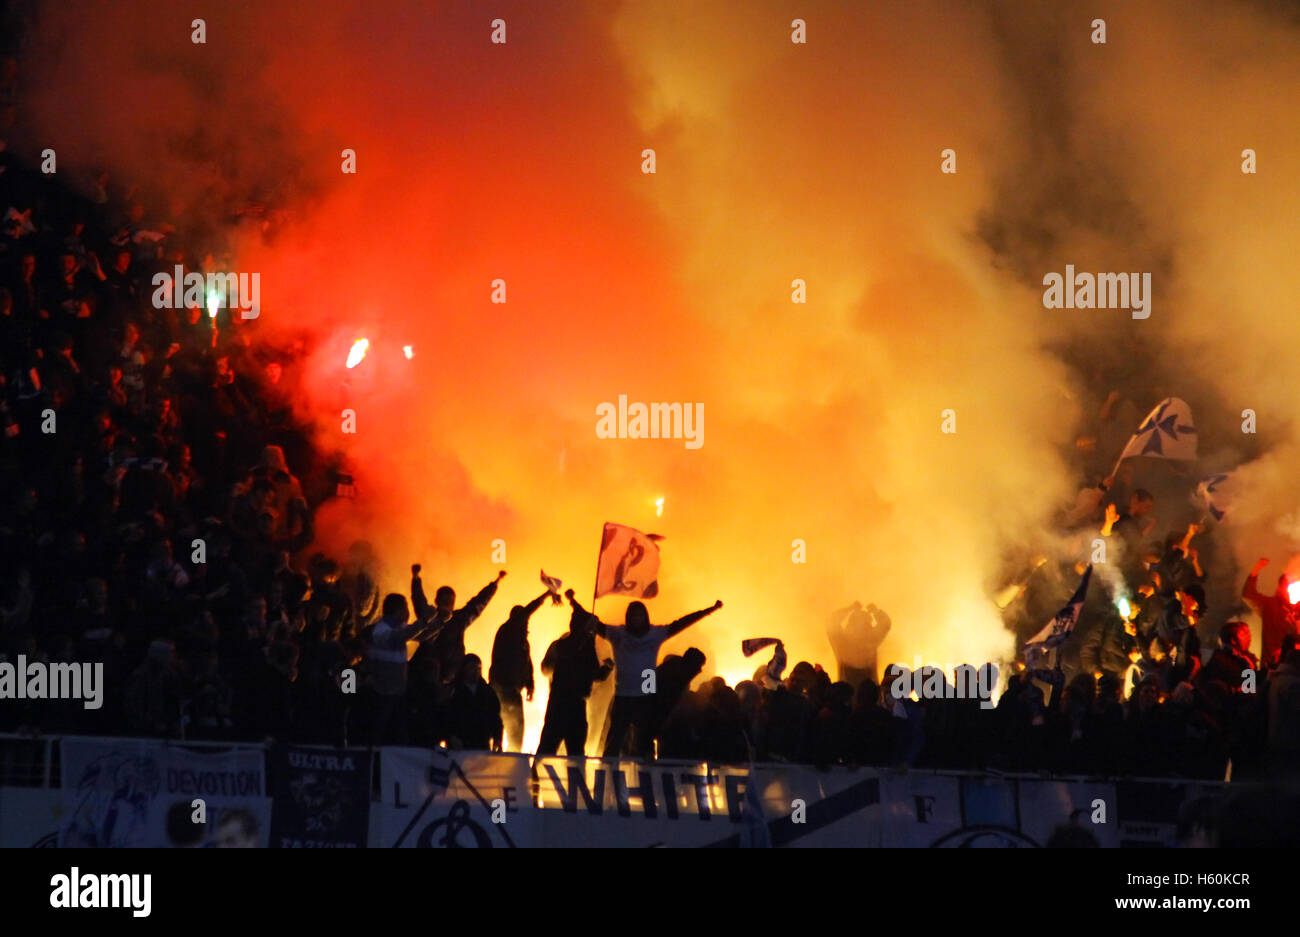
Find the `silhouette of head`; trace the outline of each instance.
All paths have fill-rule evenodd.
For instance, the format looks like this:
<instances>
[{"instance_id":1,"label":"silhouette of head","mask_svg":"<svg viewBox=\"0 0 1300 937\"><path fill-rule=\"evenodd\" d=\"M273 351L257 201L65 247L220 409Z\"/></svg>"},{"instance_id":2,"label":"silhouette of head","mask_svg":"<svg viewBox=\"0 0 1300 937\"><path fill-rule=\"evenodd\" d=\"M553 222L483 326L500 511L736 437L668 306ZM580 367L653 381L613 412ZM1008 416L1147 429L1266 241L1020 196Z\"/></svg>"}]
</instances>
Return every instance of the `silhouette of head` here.
<instances>
[{"instance_id":1,"label":"silhouette of head","mask_svg":"<svg viewBox=\"0 0 1300 937\"><path fill-rule=\"evenodd\" d=\"M463 660L460 669L460 681L466 684L476 684L482 680L482 663L478 655L472 654L467 654Z\"/></svg>"},{"instance_id":2,"label":"silhouette of head","mask_svg":"<svg viewBox=\"0 0 1300 937\"><path fill-rule=\"evenodd\" d=\"M1129 512L1131 516L1136 517L1143 516L1151 510L1154 504L1154 497L1149 491L1139 488L1130 496Z\"/></svg>"},{"instance_id":3,"label":"silhouette of head","mask_svg":"<svg viewBox=\"0 0 1300 937\"><path fill-rule=\"evenodd\" d=\"M398 593L390 593L384 598L382 609L384 619L393 624L404 625L409 621L409 609L406 597Z\"/></svg>"},{"instance_id":4,"label":"silhouette of head","mask_svg":"<svg viewBox=\"0 0 1300 937\"><path fill-rule=\"evenodd\" d=\"M647 633L650 626L647 609L641 601L634 601L628 605L626 611L625 622L627 629L631 634L639 636Z\"/></svg>"},{"instance_id":5,"label":"silhouette of head","mask_svg":"<svg viewBox=\"0 0 1300 937\"><path fill-rule=\"evenodd\" d=\"M794 667L788 679L789 689L806 694L812 690L816 682L816 671L808 661L800 661Z\"/></svg>"},{"instance_id":6,"label":"silhouette of head","mask_svg":"<svg viewBox=\"0 0 1300 937\"><path fill-rule=\"evenodd\" d=\"M1248 624L1241 621L1230 621L1221 628L1220 635L1220 642L1223 647L1238 651L1248 651L1251 640L1251 632Z\"/></svg>"},{"instance_id":7,"label":"silhouette of head","mask_svg":"<svg viewBox=\"0 0 1300 937\"><path fill-rule=\"evenodd\" d=\"M450 618L454 610L455 600L455 593L453 588L444 585L440 587L435 594L435 607L439 620L445 621Z\"/></svg>"}]
</instances>

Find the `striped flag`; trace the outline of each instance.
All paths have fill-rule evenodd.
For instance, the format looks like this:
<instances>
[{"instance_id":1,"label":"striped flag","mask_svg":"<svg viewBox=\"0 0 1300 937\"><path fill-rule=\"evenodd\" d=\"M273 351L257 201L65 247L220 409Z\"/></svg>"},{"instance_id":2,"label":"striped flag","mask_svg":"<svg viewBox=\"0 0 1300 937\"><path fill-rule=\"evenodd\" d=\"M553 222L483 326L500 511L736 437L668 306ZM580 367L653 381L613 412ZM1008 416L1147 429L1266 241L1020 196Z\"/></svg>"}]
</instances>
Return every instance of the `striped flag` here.
<instances>
[{"instance_id":1,"label":"striped flag","mask_svg":"<svg viewBox=\"0 0 1300 937\"><path fill-rule=\"evenodd\" d=\"M742 641L742 653L747 657L751 656L766 647L775 646L776 648L772 658L764 669L762 681L766 689L775 689L781 684L782 674L787 662L787 656L782 641L776 638L750 638Z\"/></svg>"},{"instance_id":2,"label":"striped flag","mask_svg":"<svg viewBox=\"0 0 1300 937\"><path fill-rule=\"evenodd\" d=\"M761 649L781 643L780 639L776 638L751 638L742 640L742 653L747 657L751 656Z\"/></svg>"},{"instance_id":3,"label":"striped flag","mask_svg":"<svg viewBox=\"0 0 1300 937\"><path fill-rule=\"evenodd\" d=\"M655 534L647 534L625 525L605 523L597 571L595 597L611 594L623 595L633 598L652 598L658 594L659 549L657 543L662 537Z\"/></svg>"}]
</instances>

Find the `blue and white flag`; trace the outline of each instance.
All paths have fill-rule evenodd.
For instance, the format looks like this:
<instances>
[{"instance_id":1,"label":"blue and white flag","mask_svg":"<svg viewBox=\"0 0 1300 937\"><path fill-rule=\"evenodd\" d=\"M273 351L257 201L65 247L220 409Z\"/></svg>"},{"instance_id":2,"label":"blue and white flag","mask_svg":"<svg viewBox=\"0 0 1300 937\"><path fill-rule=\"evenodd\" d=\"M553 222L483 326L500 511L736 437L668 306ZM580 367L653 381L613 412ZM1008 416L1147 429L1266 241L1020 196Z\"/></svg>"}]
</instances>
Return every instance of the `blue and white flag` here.
<instances>
[{"instance_id":1,"label":"blue and white flag","mask_svg":"<svg viewBox=\"0 0 1300 937\"><path fill-rule=\"evenodd\" d=\"M1045 650L1056 648L1068 638L1076 624L1084 602L1093 567L1089 563L1075 592L1069 601L1041 631L1025 644L1025 649L1035 648Z\"/></svg>"},{"instance_id":2,"label":"blue and white flag","mask_svg":"<svg viewBox=\"0 0 1300 937\"><path fill-rule=\"evenodd\" d=\"M1196 495L1204 504L1208 513L1216 520L1222 520L1226 513L1229 502L1229 497L1224 489L1228 486L1232 477L1232 473L1219 473L1208 477L1199 482L1196 489Z\"/></svg>"},{"instance_id":3,"label":"blue and white flag","mask_svg":"<svg viewBox=\"0 0 1300 937\"><path fill-rule=\"evenodd\" d=\"M1145 418L1120 455L1119 462L1128 457L1141 456L1177 460L1195 460L1197 451L1197 436L1189 406L1181 398L1169 397L1161 401Z\"/></svg>"},{"instance_id":4,"label":"blue and white flag","mask_svg":"<svg viewBox=\"0 0 1300 937\"><path fill-rule=\"evenodd\" d=\"M540 572L540 577L541 581L546 588L554 604L558 605L563 603L560 596L560 591L563 585L562 580L556 577L551 577L546 574L543 568Z\"/></svg>"},{"instance_id":5,"label":"blue and white flag","mask_svg":"<svg viewBox=\"0 0 1300 937\"><path fill-rule=\"evenodd\" d=\"M760 681L765 689L773 690L780 686L783 672L787 662L787 657L782 640L775 638L750 638L742 641L742 652L747 658L767 646L775 646L775 650L772 658L764 669Z\"/></svg>"}]
</instances>

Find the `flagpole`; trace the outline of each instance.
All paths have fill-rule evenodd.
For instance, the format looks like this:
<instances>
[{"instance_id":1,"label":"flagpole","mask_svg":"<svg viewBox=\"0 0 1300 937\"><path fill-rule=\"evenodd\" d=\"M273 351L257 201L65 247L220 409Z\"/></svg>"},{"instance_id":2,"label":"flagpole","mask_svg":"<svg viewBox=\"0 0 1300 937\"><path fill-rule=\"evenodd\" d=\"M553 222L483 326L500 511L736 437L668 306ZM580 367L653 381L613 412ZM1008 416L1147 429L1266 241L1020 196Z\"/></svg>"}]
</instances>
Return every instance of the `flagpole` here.
<instances>
[{"instance_id":1,"label":"flagpole","mask_svg":"<svg viewBox=\"0 0 1300 937\"><path fill-rule=\"evenodd\" d=\"M598 552L597 572L594 578L593 587L593 597L591 611L594 617L595 613L595 601L596 603L599 584L600 558L603 554L604 540L604 530L606 525L602 524L602 529L601 546Z\"/></svg>"},{"instance_id":2,"label":"flagpole","mask_svg":"<svg viewBox=\"0 0 1300 937\"><path fill-rule=\"evenodd\" d=\"M1111 485L1113 486L1119 468L1125 457L1122 452L1119 458L1113 467L1112 471L1108 477L1111 478ZM1127 449L1127 444L1125 448Z\"/></svg>"}]
</instances>

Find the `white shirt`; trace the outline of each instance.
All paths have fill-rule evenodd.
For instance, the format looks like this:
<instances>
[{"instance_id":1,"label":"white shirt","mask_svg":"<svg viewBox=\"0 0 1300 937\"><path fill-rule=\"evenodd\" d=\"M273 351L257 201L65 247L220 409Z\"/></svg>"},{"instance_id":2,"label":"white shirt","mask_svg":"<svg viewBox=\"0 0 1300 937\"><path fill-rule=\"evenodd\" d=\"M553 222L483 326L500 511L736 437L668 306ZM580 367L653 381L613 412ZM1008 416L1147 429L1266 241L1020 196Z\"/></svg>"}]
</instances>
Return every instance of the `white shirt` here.
<instances>
[{"instance_id":1,"label":"white shirt","mask_svg":"<svg viewBox=\"0 0 1300 937\"><path fill-rule=\"evenodd\" d=\"M644 635L633 636L625 626L605 625L605 636L613 648L616 668L615 681L615 696L642 696L643 671L655 668L660 647L669 637L670 625L652 625Z\"/></svg>"}]
</instances>

